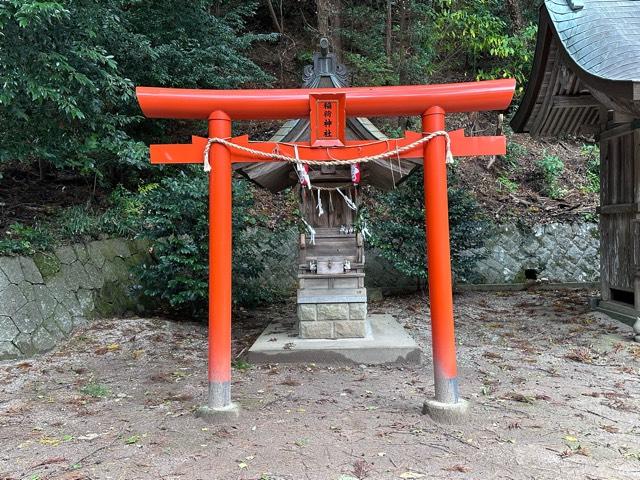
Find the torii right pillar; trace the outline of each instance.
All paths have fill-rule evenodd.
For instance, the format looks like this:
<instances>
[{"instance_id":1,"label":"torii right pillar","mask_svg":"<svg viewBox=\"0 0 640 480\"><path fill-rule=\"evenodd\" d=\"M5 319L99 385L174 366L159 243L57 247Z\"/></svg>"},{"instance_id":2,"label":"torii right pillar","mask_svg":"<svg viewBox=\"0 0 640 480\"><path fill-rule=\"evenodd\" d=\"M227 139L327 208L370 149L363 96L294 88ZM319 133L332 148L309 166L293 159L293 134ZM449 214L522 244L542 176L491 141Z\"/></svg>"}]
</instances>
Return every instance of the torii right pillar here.
<instances>
[{"instance_id":1,"label":"torii right pillar","mask_svg":"<svg viewBox=\"0 0 640 480\"><path fill-rule=\"evenodd\" d=\"M448 209L447 176L445 138L436 137L424 145L424 194L428 276L432 337L432 355L433 361L435 398L426 400L423 405L423 413L442 423L459 423L467 411L467 402L460 398L458 388L453 308ZM445 130L445 111L439 107L432 107L422 114L422 135Z\"/></svg>"}]
</instances>

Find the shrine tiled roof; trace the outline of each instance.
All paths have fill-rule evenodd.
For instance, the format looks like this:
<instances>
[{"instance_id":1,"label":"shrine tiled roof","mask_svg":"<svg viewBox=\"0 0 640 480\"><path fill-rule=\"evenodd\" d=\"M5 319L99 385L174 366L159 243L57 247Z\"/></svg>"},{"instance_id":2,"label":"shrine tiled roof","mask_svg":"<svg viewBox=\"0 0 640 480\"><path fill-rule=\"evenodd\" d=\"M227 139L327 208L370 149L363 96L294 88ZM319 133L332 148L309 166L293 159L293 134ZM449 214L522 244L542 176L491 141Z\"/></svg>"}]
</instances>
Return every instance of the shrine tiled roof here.
<instances>
[{"instance_id":1,"label":"shrine tiled roof","mask_svg":"<svg viewBox=\"0 0 640 480\"><path fill-rule=\"evenodd\" d=\"M514 131L530 133L535 136L555 136L561 134L597 134L608 112L616 112L628 118L640 118L640 0L545 0L540 10L537 44L531 73L523 99L511 122Z\"/></svg>"},{"instance_id":2,"label":"shrine tiled roof","mask_svg":"<svg viewBox=\"0 0 640 480\"><path fill-rule=\"evenodd\" d=\"M640 81L640 0L585 0L580 2L573 0L545 0L544 6L566 51L576 64L589 73L604 79Z\"/></svg>"}]
</instances>

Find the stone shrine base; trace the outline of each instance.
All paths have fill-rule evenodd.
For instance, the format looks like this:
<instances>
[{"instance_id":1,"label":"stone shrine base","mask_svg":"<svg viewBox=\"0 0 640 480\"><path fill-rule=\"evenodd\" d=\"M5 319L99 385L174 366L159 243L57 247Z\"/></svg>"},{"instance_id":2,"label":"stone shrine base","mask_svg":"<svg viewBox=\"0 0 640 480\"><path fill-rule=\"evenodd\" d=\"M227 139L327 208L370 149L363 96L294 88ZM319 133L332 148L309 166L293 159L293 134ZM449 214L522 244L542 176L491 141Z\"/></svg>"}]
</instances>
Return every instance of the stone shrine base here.
<instances>
[{"instance_id":1,"label":"stone shrine base","mask_svg":"<svg viewBox=\"0 0 640 480\"><path fill-rule=\"evenodd\" d=\"M320 339L303 339L299 337L297 322L294 318L286 322L274 321L264 331L249 350L247 360L251 363L345 363L368 364L405 363L419 364L421 360L421 352L416 342L391 315L381 314L370 314L366 323L366 334L364 338Z\"/></svg>"}]
</instances>

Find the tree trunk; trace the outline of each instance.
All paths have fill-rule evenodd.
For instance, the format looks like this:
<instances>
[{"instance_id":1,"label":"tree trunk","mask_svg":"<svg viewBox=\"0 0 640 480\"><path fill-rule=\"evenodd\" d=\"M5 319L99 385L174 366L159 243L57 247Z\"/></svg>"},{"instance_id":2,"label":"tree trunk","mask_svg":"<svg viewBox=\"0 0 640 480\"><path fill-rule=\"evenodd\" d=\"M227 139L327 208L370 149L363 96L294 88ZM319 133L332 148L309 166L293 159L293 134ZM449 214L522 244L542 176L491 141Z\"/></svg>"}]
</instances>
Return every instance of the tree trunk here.
<instances>
[{"instance_id":1,"label":"tree trunk","mask_svg":"<svg viewBox=\"0 0 640 480\"><path fill-rule=\"evenodd\" d=\"M521 30L524 25L524 21L521 8L518 0L506 0L506 4L508 9L513 26L516 32Z\"/></svg>"},{"instance_id":2,"label":"tree trunk","mask_svg":"<svg viewBox=\"0 0 640 480\"><path fill-rule=\"evenodd\" d=\"M392 59L392 8L393 0L386 0L386 7L387 11L386 16L386 23L385 46L385 50L388 62L391 63Z\"/></svg>"},{"instance_id":3,"label":"tree trunk","mask_svg":"<svg viewBox=\"0 0 640 480\"><path fill-rule=\"evenodd\" d=\"M412 0L398 0L398 17L399 21L398 44L397 54L398 62L398 79L400 85L407 85L410 83L409 66L409 58L411 54L411 4ZM398 128L407 129L410 121L410 117L398 117L397 121Z\"/></svg>"},{"instance_id":4,"label":"tree trunk","mask_svg":"<svg viewBox=\"0 0 640 480\"><path fill-rule=\"evenodd\" d=\"M221 1L223 0L216 0L212 6L212 12L214 16L218 17L222 16L222 8Z\"/></svg>"},{"instance_id":5,"label":"tree trunk","mask_svg":"<svg viewBox=\"0 0 640 480\"><path fill-rule=\"evenodd\" d=\"M281 34L283 34L283 30L284 28L282 16L281 15L280 20L279 20L275 10L273 4L272 0L267 0L267 3L272 20L273 24L277 31ZM280 9L281 14L282 13L282 9ZM281 7L282 3L280 3Z\"/></svg>"},{"instance_id":6,"label":"tree trunk","mask_svg":"<svg viewBox=\"0 0 640 480\"><path fill-rule=\"evenodd\" d=\"M411 24L411 0L398 0L399 29L398 58L398 64L399 82L401 85L405 85L409 83L409 75L407 58L409 57L411 48L410 34Z\"/></svg>"},{"instance_id":7,"label":"tree trunk","mask_svg":"<svg viewBox=\"0 0 640 480\"><path fill-rule=\"evenodd\" d=\"M341 0L316 0L319 36L328 38L332 50L340 60L341 56Z\"/></svg>"}]
</instances>

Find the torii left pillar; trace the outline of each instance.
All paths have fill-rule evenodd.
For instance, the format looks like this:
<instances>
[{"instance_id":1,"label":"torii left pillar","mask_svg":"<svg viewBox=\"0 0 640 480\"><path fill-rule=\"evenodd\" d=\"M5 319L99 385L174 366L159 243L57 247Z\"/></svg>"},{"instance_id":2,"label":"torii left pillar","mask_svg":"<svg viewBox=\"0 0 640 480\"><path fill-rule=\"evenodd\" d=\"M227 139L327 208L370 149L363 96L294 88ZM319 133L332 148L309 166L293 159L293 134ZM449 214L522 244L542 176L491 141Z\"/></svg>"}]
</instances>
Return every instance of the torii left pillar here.
<instances>
[{"instance_id":1,"label":"torii left pillar","mask_svg":"<svg viewBox=\"0 0 640 480\"><path fill-rule=\"evenodd\" d=\"M223 418L228 415L237 417L239 410L231 400L231 328L232 284L232 169L230 153L225 145L213 144L209 154L211 169L209 173L209 296L208 315L209 319L208 340L208 403L198 410L199 415ZM227 138L231 136L231 118L224 112L218 110L211 113L208 119L208 131L209 137Z\"/></svg>"}]
</instances>

